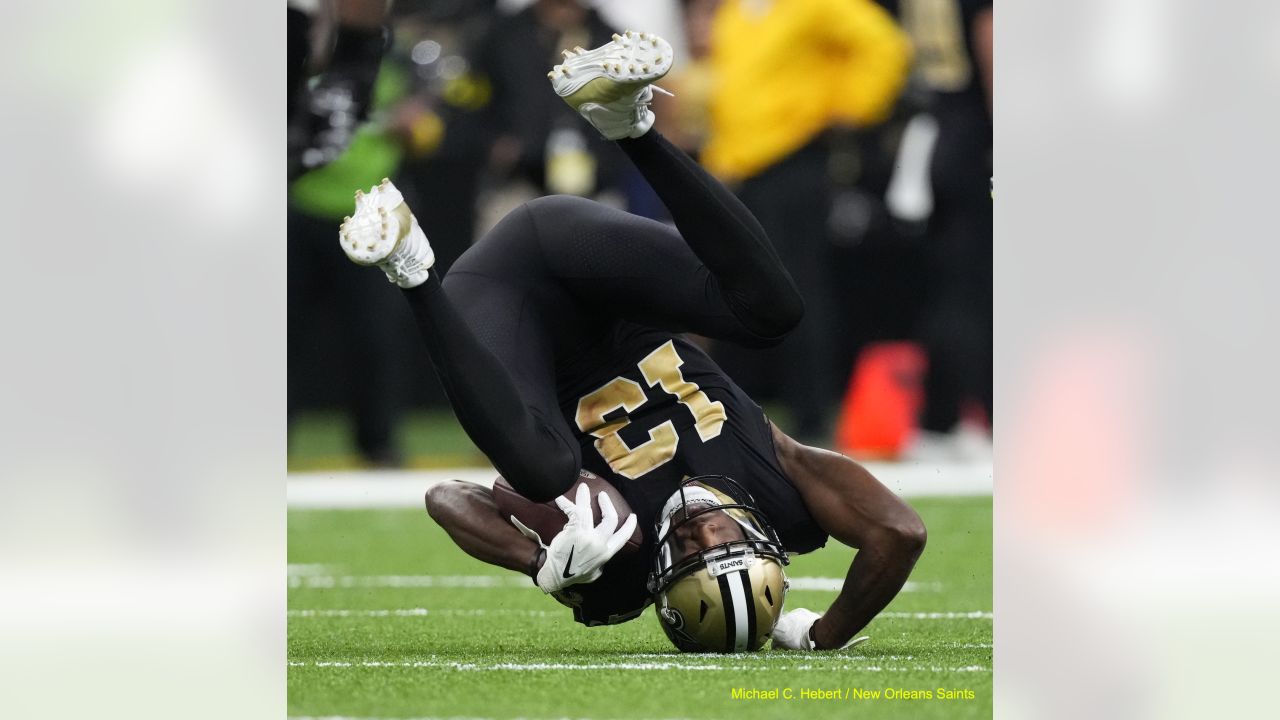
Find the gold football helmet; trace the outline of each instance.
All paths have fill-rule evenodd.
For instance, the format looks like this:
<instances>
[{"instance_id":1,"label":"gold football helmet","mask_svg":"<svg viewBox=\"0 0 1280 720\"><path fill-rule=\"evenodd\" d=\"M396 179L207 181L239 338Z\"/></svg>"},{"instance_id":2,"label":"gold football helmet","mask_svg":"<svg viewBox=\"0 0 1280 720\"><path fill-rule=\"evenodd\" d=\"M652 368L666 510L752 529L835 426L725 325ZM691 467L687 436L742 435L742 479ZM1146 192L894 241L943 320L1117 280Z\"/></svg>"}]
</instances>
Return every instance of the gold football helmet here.
<instances>
[{"instance_id":1,"label":"gold football helmet","mask_svg":"<svg viewBox=\"0 0 1280 720\"><path fill-rule=\"evenodd\" d=\"M657 544L649 585L662 628L674 645L683 652L738 652L759 650L766 642L782 610L788 584L783 567L790 561L776 534L747 491L727 476L704 475L686 479L668 500L658 517Z\"/></svg>"}]
</instances>

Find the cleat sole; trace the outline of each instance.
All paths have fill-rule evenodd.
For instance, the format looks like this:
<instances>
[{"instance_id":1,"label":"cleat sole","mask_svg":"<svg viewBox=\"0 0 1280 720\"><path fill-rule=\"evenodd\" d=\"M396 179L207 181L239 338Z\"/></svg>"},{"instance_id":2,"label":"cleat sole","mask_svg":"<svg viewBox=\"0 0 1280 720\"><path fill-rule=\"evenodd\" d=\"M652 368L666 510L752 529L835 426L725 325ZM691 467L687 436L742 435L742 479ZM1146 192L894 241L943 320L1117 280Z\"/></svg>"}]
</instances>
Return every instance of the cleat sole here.
<instances>
[{"instance_id":1,"label":"cleat sole","mask_svg":"<svg viewBox=\"0 0 1280 720\"><path fill-rule=\"evenodd\" d=\"M357 208L355 214L344 219L340 230L341 244L349 259L359 265L375 265L393 254L403 239L409 234L416 223L400 192L385 179L383 183L373 187L367 192L358 189L355 195ZM395 221L394 231L389 221L392 217Z\"/></svg>"},{"instance_id":2,"label":"cleat sole","mask_svg":"<svg viewBox=\"0 0 1280 720\"><path fill-rule=\"evenodd\" d=\"M575 108L587 103L609 103L625 96L642 86L650 84L663 77L671 67L673 52L670 44L653 34L628 31L621 35L615 34L613 41L593 50L579 52L572 55L567 54L564 62L555 66L548 75L557 94Z\"/></svg>"}]
</instances>

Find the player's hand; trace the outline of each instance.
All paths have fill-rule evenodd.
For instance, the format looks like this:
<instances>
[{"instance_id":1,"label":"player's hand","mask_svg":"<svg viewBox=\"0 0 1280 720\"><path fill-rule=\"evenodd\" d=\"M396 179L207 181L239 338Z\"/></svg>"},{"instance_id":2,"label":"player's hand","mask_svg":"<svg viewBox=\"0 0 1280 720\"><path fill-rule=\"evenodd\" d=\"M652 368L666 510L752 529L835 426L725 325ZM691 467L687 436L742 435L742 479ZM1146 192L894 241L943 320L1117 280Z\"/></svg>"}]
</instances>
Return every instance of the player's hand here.
<instances>
[{"instance_id":1,"label":"player's hand","mask_svg":"<svg viewBox=\"0 0 1280 720\"><path fill-rule=\"evenodd\" d=\"M600 577L604 565L616 554L632 535L638 521L633 512L619 527L617 513L606 493L599 493L598 500L601 511L601 522L593 527L593 515L589 488L584 484L578 487L574 503L562 497L556 497L556 503L569 519L549 545L544 545L536 532L528 528L513 516L510 520L522 533L545 548L546 558L535 579L536 584L548 594L572 585L592 582Z\"/></svg>"},{"instance_id":2,"label":"player's hand","mask_svg":"<svg viewBox=\"0 0 1280 720\"><path fill-rule=\"evenodd\" d=\"M782 615L775 625L771 635L773 649L806 650L817 650L812 632L812 628L821 615L810 610L802 608L797 608ZM852 640L844 645L840 649L856 646L870 639L869 636L863 636Z\"/></svg>"}]
</instances>

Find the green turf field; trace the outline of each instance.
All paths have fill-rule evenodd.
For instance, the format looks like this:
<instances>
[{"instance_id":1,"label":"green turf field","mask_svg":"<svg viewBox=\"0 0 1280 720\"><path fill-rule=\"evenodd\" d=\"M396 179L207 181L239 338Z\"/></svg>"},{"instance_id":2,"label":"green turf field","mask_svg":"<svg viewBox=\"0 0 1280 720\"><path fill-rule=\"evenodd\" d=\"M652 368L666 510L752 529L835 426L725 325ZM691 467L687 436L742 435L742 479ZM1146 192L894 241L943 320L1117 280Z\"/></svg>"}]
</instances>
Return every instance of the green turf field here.
<instances>
[{"instance_id":1,"label":"green turf field","mask_svg":"<svg viewBox=\"0 0 1280 720\"><path fill-rule=\"evenodd\" d=\"M992 684L991 498L914 499L930 531L929 544L913 576L913 585L865 630L873 640L849 652L799 654L769 651L745 655L678 655L664 637L652 612L619 627L586 629L573 622L568 611L533 587L528 578L485 565L464 555L423 512L410 510L290 510L289 520L288 702L292 717L425 718L717 718L848 717L955 718L990 717ZM820 588L844 576L853 552L833 542L819 552L794 559L788 575ZM787 606L824 610L835 594L831 589L804 589L788 593ZM789 691L793 699L734 699L734 689ZM886 691L931 691L932 699L885 698ZM839 690L839 699L801 698L806 690ZM859 691L880 692L880 699L856 699ZM939 688L958 694L945 699Z\"/></svg>"}]
</instances>

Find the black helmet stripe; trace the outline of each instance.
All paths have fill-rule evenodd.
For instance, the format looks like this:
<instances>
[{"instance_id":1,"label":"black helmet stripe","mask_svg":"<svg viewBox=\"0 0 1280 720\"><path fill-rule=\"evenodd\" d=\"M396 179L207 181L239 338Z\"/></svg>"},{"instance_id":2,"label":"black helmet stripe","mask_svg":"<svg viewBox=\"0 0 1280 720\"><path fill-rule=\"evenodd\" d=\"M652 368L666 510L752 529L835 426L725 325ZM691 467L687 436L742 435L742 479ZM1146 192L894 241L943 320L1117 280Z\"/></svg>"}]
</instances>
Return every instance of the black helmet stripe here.
<instances>
[{"instance_id":1,"label":"black helmet stripe","mask_svg":"<svg viewBox=\"0 0 1280 720\"><path fill-rule=\"evenodd\" d=\"M729 583L729 578L727 574L723 574L718 577L718 581L725 622L726 638L724 652L733 652L735 647L737 633L736 626L735 608Z\"/></svg>"},{"instance_id":2,"label":"black helmet stripe","mask_svg":"<svg viewBox=\"0 0 1280 720\"><path fill-rule=\"evenodd\" d=\"M726 633L726 652L737 652L748 650L753 642L756 624L754 604L748 571L741 570L723 574L717 578L724 610Z\"/></svg>"},{"instance_id":3,"label":"black helmet stripe","mask_svg":"<svg viewBox=\"0 0 1280 720\"><path fill-rule=\"evenodd\" d=\"M756 605L752 590L749 571L745 570L734 574L740 578L742 584L743 596L746 600L747 646L745 649L749 650L755 641L757 630Z\"/></svg>"}]
</instances>

